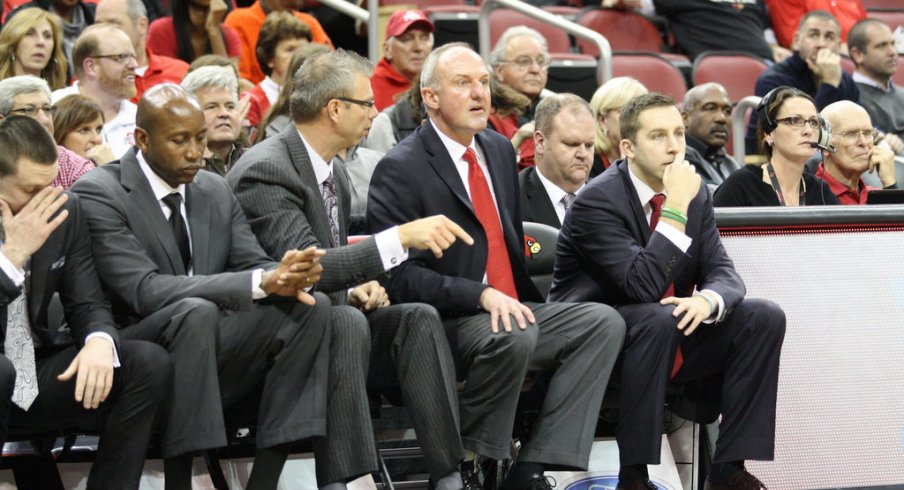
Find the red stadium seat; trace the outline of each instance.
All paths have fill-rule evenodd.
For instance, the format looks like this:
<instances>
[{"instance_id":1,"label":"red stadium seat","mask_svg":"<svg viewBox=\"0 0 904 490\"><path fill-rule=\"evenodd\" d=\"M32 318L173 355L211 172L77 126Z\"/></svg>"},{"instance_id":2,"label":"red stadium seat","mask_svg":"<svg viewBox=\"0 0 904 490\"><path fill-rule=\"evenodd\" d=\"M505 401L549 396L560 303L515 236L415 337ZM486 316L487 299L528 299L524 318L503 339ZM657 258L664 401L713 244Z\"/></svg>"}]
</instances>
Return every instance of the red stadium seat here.
<instances>
[{"instance_id":1,"label":"red stadium seat","mask_svg":"<svg viewBox=\"0 0 904 490\"><path fill-rule=\"evenodd\" d=\"M725 87L732 102L736 102L746 96L754 95L756 81L760 74L768 68L767 64L760 58L746 53L738 52L704 52L695 59L692 70L692 80L695 85L711 82L717 82Z\"/></svg>"},{"instance_id":2,"label":"red stadium seat","mask_svg":"<svg viewBox=\"0 0 904 490\"><path fill-rule=\"evenodd\" d=\"M856 68L856 66L852 59L846 56L841 56L841 63L843 71L849 74L853 74Z\"/></svg>"},{"instance_id":3,"label":"red stadium seat","mask_svg":"<svg viewBox=\"0 0 904 490\"><path fill-rule=\"evenodd\" d=\"M899 0L897 8L899 10L879 11L868 11L867 13L869 18L878 20L884 22L893 31L899 26L904 26L904 2Z\"/></svg>"},{"instance_id":4,"label":"red stadium seat","mask_svg":"<svg viewBox=\"0 0 904 490\"><path fill-rule=\"evenodd\" d=\"M490 43L491 47L495 47L496 43L506 29L515 26L526 26L534 29L541 33L547 40L549 53L566 53L571 52L571 41L569 35L565 32L555 27L537 20L515 11L507 9L495 9L490 14Z\"/></svg>"},{"instance_id":5,"label":"red stadium seat","mask_svg":"<svg viewBox=\"0 0 904 490\"><path fill-rule=\"evenodd\" d=\"M683 75L668 59L656 53L636 52L615 52L613 56L612 77L629 76L638 80L650 91L661 92L672 96L679 102L681 102L687 89L687 85Z\"/></svg>"},{"instance_id":6,"label":"red stadium seat","mask_svg":"<svg viewBox=\"0 0 904 490\"><path fill-rule=\"evenodd\" d=\"M868 10L880 9L891 10L899 10L904 9L901 0L863 0L862 2L864 7Z\"/></svg>"},{"instance_id":7,"label":"red stadium seat","mask_svg":"<svg viewBox=\"0 0 904 490\"><path fill-rule=\"evenodd\" d=\"M658 28L644 16L634 12L612 9L592 8L584 11L577 19L577 23L602 34L608 40L613 51L622 50L628 50L662 52L663 39ZM582 53L590 54L598 57L600 53L594 44L585 40L577 39L577 44Z\"/></svg>"},{"instance_id":8,"label":"red stadium seat","mask_svg":"<svg viewBox=\"0 0 904 490\"><path fill-rule=\"evenodd\" d=\"M568 20L575 21L581 13L582 9L578 7L564 5L553 5L541 7L546 11L560 16Z\"/></svg>"}]
</instances>

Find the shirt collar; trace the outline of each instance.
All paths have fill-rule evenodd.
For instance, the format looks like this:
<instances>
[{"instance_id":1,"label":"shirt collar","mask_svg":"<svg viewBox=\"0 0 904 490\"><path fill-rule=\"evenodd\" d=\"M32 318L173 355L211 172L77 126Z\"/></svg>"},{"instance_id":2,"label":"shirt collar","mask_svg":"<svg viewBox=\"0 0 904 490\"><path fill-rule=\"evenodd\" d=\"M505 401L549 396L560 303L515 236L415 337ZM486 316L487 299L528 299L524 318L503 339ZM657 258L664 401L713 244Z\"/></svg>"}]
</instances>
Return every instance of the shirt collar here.
<instances>
[{"instance_id":1,"label":"shirt collar","mask_svg":"<svg viewBox=\"0 0 904 490\"><path fill-rule=\"evenodd\" d=\"M477 154L476 142L473 136L469 145L466 146L459 143L446 135L440 130L436 126L432 119L428 119L430 123L433 127L450 156L454 162L459 162L462 158L468 148L472 148Z\"/></svg>"},{"instance_id":2,"label":"shirt collar","mask_svg":"<svg viewBox=\"0 0 904 490\"><path fill-rule=\"evenodd\" d=\"M628 170L631 181L634 186L640 201L641 207L646 207L651 199L658 193L651 188L637 177L631 170L628 164ZM665 190L660 193L665 194Z\"/></svg>"},{"instance_id":3,"label":"shirt collar","mask_svg":"<svg viewBox=\"0 0 904 490\"><path fill-rule=\"evenodd\" d=\"M150 185L156 199L160 201L166 196L174 192L178 192L182 197L184 203L186 199L186 187L184 183L174 188L167 183L158 175L153 171L145 159L141 150L136 150L136 156L140 167Z\"/></svg>"},{"instance_id":4,"label":"shirt collar","mask_svg":"<svg viewBox=\"0 0 904 490\"><path fill-rule=\"evenodd\" d=\"M304 144L309 156L318 184L322 185L332 174L332 168L331 164L325 161L306 140L302 133L296 129L299 136Z\"/></svg>"},{"instance_id":5,"label":"shirt collar","mask_svg":"<svg viewBox=\"0 0 904 490\"><path fill-rule=\"evenodd\" d=\"M839 181L833 176L825 170L824 163L820 163L815 176L826 182L834 195L839 196L848 194L859 202L860 195L865 189L865 185L862 179L858 180L857 190L855 191L850 188L845 184Z\"/></svg>"},{"instance_id":6,"label":"shirt collar","mask_svg":"<svg viewBox=\"0 0 904 490\"><path fill-rule=\"evenodd\" d=\"M872 79L864 75L858 71L855 71L852 77L855 82L870 86L877 88L886 92L893 92L893 83L890 78L888 82L885 87L880 84Z\"/></svg>"},{"instance_id":7,"label":"shirt collar","mask_svg":"<svg viewBox=\"0 0 904 490\"><path fill-rule=\"evenodd\" d=\"M536 166L536 172L538 177L545 189L551 200L554 204L559 203L568 192L564 190L544 176L539 166Z\"/></svg>"}]
</instances>

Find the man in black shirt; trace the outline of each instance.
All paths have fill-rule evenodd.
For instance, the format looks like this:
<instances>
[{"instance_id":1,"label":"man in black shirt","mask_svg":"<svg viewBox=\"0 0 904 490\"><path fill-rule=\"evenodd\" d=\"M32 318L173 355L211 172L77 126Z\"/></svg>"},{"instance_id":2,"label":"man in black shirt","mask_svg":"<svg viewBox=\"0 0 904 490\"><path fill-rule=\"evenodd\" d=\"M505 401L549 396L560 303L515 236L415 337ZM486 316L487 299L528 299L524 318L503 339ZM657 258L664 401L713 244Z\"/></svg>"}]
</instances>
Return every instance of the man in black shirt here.
<instances>
[{"instance_id":1,"label":"man in black shirt","mask_svg":"<svg viewBox=\"0 0 904 490\"><path fill-rule=\"evenodd\" d=\"M713 188L721 184L730 173L740 168L739 164L726 153L725 145L728 139L732 107L727 92L723 86L717 83L708 83L693 87L685 94L682 115L687 132L685 136L688 149L686 156L687 160L696 167L698 173L704 181Z\"/></svg>"}]
</instances>

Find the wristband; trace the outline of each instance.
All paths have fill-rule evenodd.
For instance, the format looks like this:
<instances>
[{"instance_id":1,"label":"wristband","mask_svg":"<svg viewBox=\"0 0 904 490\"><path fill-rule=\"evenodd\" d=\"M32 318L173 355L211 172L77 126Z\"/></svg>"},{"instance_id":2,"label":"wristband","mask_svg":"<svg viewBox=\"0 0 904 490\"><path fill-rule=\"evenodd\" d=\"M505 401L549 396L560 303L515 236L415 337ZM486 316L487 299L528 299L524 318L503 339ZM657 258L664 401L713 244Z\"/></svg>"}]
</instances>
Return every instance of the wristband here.
<instances>
[{"instance_id":1,"label":"wristband","mask_svg":"<svg viewBox=\"0 0 904 490\"><path fill-rule=\"evenodd\" d=\"M693 295L696 297L700 297L704 299L709 305L711 309L709 316L710 317L711 317L715 314L717 307L715 303L706 295L698 292Z\"/></svg>"},{"instance_id":2,"label":"wristband","mask_svg":"<svg viewBox=\"0 0 904 490\"><path fill-rule=\"evenodd\" d=\"M682 224L682 225L686 225L688 220L685 214L671 208L663 208L661 212L661 217L669 218Z\"/></svg>"}]
</instances>

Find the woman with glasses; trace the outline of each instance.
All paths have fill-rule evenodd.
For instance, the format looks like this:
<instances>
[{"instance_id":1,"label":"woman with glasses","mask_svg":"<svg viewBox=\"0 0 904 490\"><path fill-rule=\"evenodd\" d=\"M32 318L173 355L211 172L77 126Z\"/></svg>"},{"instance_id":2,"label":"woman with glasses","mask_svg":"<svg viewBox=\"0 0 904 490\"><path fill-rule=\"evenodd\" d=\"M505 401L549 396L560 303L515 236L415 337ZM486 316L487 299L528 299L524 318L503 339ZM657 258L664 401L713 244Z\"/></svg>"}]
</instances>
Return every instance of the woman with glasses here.
<instances>
[{"instance_id":1,"label":"woman with glasses","mask_svg":"<svg viewBox=\"0 0 904 490\"><path fill-rule=\"evenodd\" d=\"M39 8L28 8L20 11L5 24L0 32L0 79L23 75L32 75L46 80L52 90L65 87L67 79L67 64L62 45L62 31L60 19L54 14Z\"/></svg>"},{"instance_id":2,"label":"woman with glasses","mask_svg":"<svg viewBox=\"0 0 904 490\"><path fill-rule=\"evenodd\" d=\"M53 116L53 135L57 144L70 150L83 158L90 160L99 166L115 160L111 147L104 142L103 131L105 120L103 112L99 105L90 99L81 95L69 95L57 102Z\"/></svg>"},{"instance_id":3,"label":"woman with glasses","mask_svg":"<svg viewBox=\"0 0 904 490\"><path fill-rule=\"evenodd\" d=\"M782 86L765 95L757 110L757 140L761 150L768 157L764 165L747 165L732 173L719 187L714 196L714 206L793 206L838 204L837 199L824 181L804 171L807 160L822 146L827 147L831 144L820 140L820 132L830 132L818 115L813 97L795 88Z\"/></svg>"}]
</instances>

